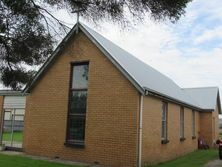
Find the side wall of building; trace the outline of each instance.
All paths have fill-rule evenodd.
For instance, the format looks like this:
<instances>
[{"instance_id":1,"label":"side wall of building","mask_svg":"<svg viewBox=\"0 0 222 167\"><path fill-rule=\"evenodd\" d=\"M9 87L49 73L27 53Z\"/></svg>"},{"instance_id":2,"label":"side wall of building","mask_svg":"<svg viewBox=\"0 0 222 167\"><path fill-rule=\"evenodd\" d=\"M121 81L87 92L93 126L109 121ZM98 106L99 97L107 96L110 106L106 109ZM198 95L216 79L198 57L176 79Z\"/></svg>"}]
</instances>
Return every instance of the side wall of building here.
<instances>
[{"instance_id":1,"label":"side wall of building","mask_svg":"<svg viewBox=\"0 0 222 167\"><path fill-rule=\"evenodd\" d=\"M138 120L139 108L139 93L135 88L122 74L102 53L81 31L76 38L69 43L59 57L55 61L38 83L27 98L27 105L25 118L24 147L25 152L31 154L52 157L59 157L63 159L92 163L96 162L102 165L112 167L135 167L137 163ZM88 89L86 122L85 143L85 148L73 148L65 146L66 136L67 117L68 107L68 99L70 76L70 62L89 61L89 70Z\"/></svg>"},{"instance_id":2,"label":"side wall of building","mask_svg":"<svg viewBox=\"0 0 222 167\"><path fill-rule=\"evenodd\" d=\"M200 113L200 137L202 137L210 147L214 147L215 145L216 140L219 138L219 109L217 104L215 111L214 111L211 113Z\"/></svg>"},{"instance_id":3,"label":"side wall of building","mask_svg":"<svg viewBox=\"0 0 222 167\"><path fill-rule=\"evenodd\" d=\"M186 139L184 141L180 141L180 106L172 103L168 103L168 123L167 127L168 131L168 137L169 143L165 144L161 144L161 136L162 114L162 100L149 96L144 98L143 122L142 149L142 160L143 164L150 164L157 163L175 158L177 157L193 151L198 148L197 136L200 129L199 124L199 112L195 112L195 129L196 139L192 139L193 136L192 131L192 110L184 107L184 118L185 126L184 130Z\"/></svg>"},{"instance_id":4,"label":"side wall of building","mask_svg":"<svg viewBox=\"0 0 222 167\"><path fill-rule=\"evenodd\" d=\"M212 121L212 113L200 113L200 135L199 133L200 138L203 138L209 146L212 146L213 141L212 132L213 134Z\"/></svg>"}]
</instances>

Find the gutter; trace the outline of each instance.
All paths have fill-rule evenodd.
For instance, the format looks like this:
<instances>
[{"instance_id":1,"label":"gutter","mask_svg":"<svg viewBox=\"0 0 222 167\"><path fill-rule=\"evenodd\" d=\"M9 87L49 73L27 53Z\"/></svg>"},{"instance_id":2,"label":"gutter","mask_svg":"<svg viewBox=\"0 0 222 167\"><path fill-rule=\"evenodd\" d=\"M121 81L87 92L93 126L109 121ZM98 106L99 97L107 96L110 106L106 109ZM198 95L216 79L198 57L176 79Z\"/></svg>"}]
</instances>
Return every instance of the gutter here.
<instances>
[{"instance_id":1,"label":"gutter","mask_svg":"<svg viewBox=\"0 0 222 167\"><path fill-rule=\"evenodd\" d=\"M154 97L162 99L176 104L181 105L185 107L187 107L195 110L201 112L212 112L215 110L213 109L204 109L197 107L191 105L178 100L173 98L168 97L164 95L158 94L160 93L153 92L149 90L148 91L146 87L145 90L146 88L145 95L155 96Z\"/></svg>"},{"instance_id":2,"label":"gutter","mask_svg":"<svg viewBox=\"0 0 222 167\"><path fill-rule=\"evenodd\" d=\"M143 116L143 100L144 97L141 93L140 99L139 114L139 132L138 147L138 167L141 167L142 165L142 132Z\"/></svg>"}]
</instances>

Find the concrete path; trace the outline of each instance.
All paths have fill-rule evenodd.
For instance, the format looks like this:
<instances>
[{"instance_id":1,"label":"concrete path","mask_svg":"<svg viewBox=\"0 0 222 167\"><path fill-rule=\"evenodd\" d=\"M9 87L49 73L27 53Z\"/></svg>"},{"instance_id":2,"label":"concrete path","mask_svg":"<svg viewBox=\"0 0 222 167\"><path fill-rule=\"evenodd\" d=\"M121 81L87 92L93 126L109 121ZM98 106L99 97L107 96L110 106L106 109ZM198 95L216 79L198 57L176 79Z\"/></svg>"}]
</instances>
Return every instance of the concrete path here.
<instances>
[{"instance_id":1,"label":"concrete path","mask_svg":"<svg viewBox=\"0 0 222 167\"><path fill-rule=\"evenodd\" d=\"M211 161L204 166L205 167L222 167L222 160L213 160L215 161Z\"/></svg>"}]
</instances>

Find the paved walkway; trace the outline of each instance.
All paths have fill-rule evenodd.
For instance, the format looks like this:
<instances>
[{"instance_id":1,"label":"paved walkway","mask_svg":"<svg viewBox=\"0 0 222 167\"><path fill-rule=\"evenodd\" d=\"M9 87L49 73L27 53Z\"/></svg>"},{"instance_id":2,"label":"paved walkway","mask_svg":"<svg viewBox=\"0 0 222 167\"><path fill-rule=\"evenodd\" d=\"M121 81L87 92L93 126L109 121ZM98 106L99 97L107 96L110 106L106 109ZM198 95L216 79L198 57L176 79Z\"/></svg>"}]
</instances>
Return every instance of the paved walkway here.
<instances>
[{"instance_id":1,"label":"paved walkway","mask_svg":"<svg viewBox=\"0 0 222 167\"><path fill-rule=\"evenodd\" d=\"M222 167L222 160L216 160L212 161L205 165L204 167Z\"/></svg>"}]
</instances>

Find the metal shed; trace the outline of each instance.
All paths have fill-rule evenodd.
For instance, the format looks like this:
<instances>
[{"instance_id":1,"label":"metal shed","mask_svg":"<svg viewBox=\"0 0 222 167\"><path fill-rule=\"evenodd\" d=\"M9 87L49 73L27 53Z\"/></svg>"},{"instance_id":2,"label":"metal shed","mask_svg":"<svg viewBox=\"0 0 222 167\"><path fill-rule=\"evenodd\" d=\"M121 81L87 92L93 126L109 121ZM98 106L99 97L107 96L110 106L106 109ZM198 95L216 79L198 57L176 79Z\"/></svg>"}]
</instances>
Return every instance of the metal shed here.
<instances>
[{"instance_id":1,"label":"metal shed","mask_svg":"<svg viewBox=\"0 0 222 167\"><path fill-rule=\"evenodd\" d=\"M3 99L1 118L2 118L0 122L1 127L0 134L0 144L2 144L6 146L6 148L22 148L22 140L23 136L24 120L26 101L26 96L25 96L19 91L4 90L0 90L0 95Z\"/></svg>"}]
</instances>

